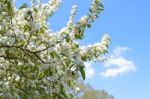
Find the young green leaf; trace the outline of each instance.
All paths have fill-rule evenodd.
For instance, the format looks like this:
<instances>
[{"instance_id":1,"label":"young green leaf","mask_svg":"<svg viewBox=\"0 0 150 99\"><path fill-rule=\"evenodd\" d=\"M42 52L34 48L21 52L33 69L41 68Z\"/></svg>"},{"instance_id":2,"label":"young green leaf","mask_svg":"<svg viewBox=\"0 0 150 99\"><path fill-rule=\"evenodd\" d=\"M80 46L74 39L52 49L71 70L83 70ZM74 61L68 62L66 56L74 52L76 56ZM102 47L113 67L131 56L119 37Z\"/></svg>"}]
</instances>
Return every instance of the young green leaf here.
<instances>
[{"instance_id":1,"label":"young green leaf","mask_svg":"<svg viewBox=\"0 0 150 99\"><path fill-rule=\"evenodd\" d=\"M20 7L19 9L27 8L29 6L25 3L23 3Z\"/></svg>"},{"instance_id":2,"label":"young green leaf","mask_svg":"<svg viewBox=\"0 0 150 99\"><path fill-rule=\"evenodd\" d=\"M85 79L85 71L83 66L81 65L80 64L79 68L81 75L83 79L84 81Z\"/></svg>"}]
</instances>

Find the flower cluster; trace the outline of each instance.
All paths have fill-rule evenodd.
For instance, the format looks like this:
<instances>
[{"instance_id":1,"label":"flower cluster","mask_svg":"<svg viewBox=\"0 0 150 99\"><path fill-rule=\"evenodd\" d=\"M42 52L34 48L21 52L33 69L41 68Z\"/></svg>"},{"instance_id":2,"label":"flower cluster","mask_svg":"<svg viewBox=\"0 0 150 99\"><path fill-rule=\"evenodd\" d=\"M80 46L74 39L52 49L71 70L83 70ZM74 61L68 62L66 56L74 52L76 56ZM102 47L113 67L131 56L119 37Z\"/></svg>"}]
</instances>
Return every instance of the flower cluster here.
<instances>
[{"instance_id":1,"label":"flower cluster","mask_svg":"<svg viewBox=\"0 0 150 99\"><path fill-rule=\"evenodd\" d=\"M1 0L0 3L0 53L0 98L15 98L26 99L30 98L41 99L53 99L58 98L71 99L78 90L76 86L76 80L80 78L80 76L85 80L84 62L93 60L98 58L102 55L106 53L110 42L110 39L108 35L104 35L101 42L96 44L83 47L79 45L78 40L84 38L84 32L87 27L90 28L92 24L98 16L101 11L103 6L99 0L94 0L88 14L82 17L78 22L74 23L74 18L76 14L77 8L76 6L73 6L69 20L65 28L55 32L48 28L47 18L49 18L60 5L60 0L49 0L48 3L44 4L39 0L32 0L32 6L28 8L27 4L23 4L19 9L15 8L14 0Z\"/></svg>"},{"instance_id":2,"label":"flower cluster","mask_svg":"<svg viewBox=\"0 0 150 99\"><path fill-rule=\"evenodd\" d=\"M93 60L99 58L100 56L106 53L107 53L107 49L110 42L110 38L108 34L105 34L102 39L100 43L97 43L93 45L83 46L81 46L81 56L83 60L90 60L88 61Z\"/></svg>"}]
</instances>

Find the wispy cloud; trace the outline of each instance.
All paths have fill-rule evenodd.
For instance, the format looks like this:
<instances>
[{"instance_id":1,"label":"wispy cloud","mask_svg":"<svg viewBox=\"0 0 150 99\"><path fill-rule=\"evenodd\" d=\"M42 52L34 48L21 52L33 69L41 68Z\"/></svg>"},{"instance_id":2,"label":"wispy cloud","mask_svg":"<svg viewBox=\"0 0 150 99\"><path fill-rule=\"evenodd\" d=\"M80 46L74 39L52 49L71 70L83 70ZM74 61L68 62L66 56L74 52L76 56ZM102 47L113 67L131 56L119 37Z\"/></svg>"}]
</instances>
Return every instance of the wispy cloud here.
<instances>
[{"instance_id":1,"label":"wispy cloud","mask_svg":"<svg viewBox=\"0 0 150 99\"><path fill-rule=\"evenodd\" d=\"M131 72L136 70L136 68L134 62L125 58L123 55L123 53L127 52L127 51L131 49L127 47L116 47L113 51L112 55L111 53L109 60L108 58L108 61L105 62L104 65L106 69L105 71L100 73L100 75L102 75L104 77L118 77L116 76L127 74Z\"/></svg>"},{"instance_id":2,"label":"wispy cloud","mask_svg":"<svg viewBox=\"0 0 150 99\"><path fill-rule=\"evenodd\" d=\"M84 64L85 66L86 78L91 78L96 75L96 73L93 67L92 66L92 62L85 62Z\"/></svg>"}]
</instances>

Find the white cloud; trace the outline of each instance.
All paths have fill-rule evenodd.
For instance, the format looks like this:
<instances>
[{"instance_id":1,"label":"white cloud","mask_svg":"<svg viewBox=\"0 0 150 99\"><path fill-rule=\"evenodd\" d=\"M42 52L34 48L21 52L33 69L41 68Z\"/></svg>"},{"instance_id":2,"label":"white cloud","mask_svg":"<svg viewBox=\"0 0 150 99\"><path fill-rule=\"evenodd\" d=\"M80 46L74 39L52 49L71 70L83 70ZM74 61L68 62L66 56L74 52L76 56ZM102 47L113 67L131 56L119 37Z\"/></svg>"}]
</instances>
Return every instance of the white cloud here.
<instances>
[{"instance_id":1,"label":"white cloud","mask_svg":"<svg viewBox=\"0 0 150 99\"><path fill-rule=\"evenodd\" d=\"M86 78L91 78L96 75L96 73L94 69L95 68L92 68L91 64L92 66L92 62L85 62L84 64L85 66Z\"/></svg>"},{"instance_id":2,"label":"white cloud","mask_svg":"<svg viewBox=\"0 0 150 99\"><path fill-rule=\"evenodd\" d=\"M108 61L105 62L104 65L106 69L105 71L100 73L100 75L104 76L105 77L118 77L116 76L127 74L131 72L136 70L136 68L134 62L123 57L123 53L124 53L130 49L131 48L125 47L116 47L113 51L112 55L111 53L109 60L108 58Z\"/></svg>"}]
</instances>

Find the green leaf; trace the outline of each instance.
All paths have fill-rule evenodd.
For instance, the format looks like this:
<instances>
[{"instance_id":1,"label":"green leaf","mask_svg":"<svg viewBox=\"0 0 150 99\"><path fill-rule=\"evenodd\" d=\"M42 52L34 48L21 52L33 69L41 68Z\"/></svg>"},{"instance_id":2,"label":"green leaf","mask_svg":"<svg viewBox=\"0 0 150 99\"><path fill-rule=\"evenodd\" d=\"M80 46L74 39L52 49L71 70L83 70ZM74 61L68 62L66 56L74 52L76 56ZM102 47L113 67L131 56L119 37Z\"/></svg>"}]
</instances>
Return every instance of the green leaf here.
<instances>
[{"instance_id":1,"label":"green leaf","mask_svg":"<svg viewBox=\"0 0 150 99\"><path fill-rule=\"evenodd\" d=\"M44 72L40 72L38 75L38 79L41 80L44 76Z\"/></svg>"},{"instance_id":2,"label":"green leaf","mask_svg":"<svg viewBox=\"0 0 150 99\"><path fill-rule=\"evenodd\" d=\"M63 96L65 93L63 84L60 84L60 92Z\"/></svg>"},{"instance_id":3,"label":"green leaf","mask_svg":"<svg viewBox=\"0 0 150 99\"><path fill-rule=\"evenodd\" d=\"M81 58L84 62L85 61L87 60L86 56L82 56Z\"/></svg>"},{"instance_id":4,"label":"green leaf","mask_svg":"<svg viewBox=\"0 0 150 99\"><path fill-rule=\"evenodd\" d=\"M71 81L69 80L68 79L67 83L70 88L71 86Z\"/></svg>"},{"instance_id":5,"label":"green leaf","mask_svg":"<svg viewBox=\"0 0 150 99\"><path fill-rule=\"evenodd\" d=\"M33 8L34 13L35 12L37 12L39 11L35 8Z\"/></svg>"},{"instance_id":6,"label":"green leaf","mask_svg":"<svg viewBox=\"0 0 150 99\"><path fill-rule=\"evenodd\" d=\"M11 1L8 1L7 4L8 11L11 16L12 13L12 6Z\"/></svg>"},{"instance_id":7,"label":"green leaf","mask_svg":"<svg viewBox=\"0 0 150 99\"><path fill-rule=\"evenodd\" d=\"M90 28L91 28L91 24L87 24L87 27Z\"/></svg>"},{"instance_id":8,"label":"green leaf","mask_svg":"<svg viewBox=\"0 0 150 99\"><path fill-rule=\"evenodd\" d=\"M99 3L99 7L98 10L103 11L104 9L104 7L102 3Z\"/></svg>"},{"instance_id":9,"label":"green leaf","mask_svg":"<svg viewBox=\"0 0 150 99\"><path fill-rule=\"evenodd\" d=\"M53 59L54 59L54 55L52 51L50 54Z\"/></svg>"},{"instance_id":10,"label":"green leaf","mask_svg":"<svg viewBox=\"0 0 150 99\"><path fill-rule=\"evenodd\" d=\"M20 7L19 9L27 8L29 6L25 3L23 3Z\"/></svg>"},{"instance_id":11,"label":"green leaf","mask_svg":"<svg viewBox=\"0 0 150 99\"><path fill-rule=\"evenodd\" d=\"M70 42L71 39L68 37L66 38L66 42Z\"/></svg>"},{"instance_id":12,"label":"green leaf","mask_svg":"<svg viewBox=\"0 0 150 99\"><path fill-rule=\"evenodd\" d=\"M85 71L83 66L81 65L80 64L79 68L81 75L83 79L84 81L85 79Z\"/></svg>"},{"instance_id":13,"label":"green leaf","mask_svg":"<svg viewBox=\"0 0 150 99\"><path fill-rule=\"evenodd\" d=\"M79 48L79 45L77 44L74 45L76 46L74 47Z\"/></svg>"},{"instance_id":14,"label":"green leaf","mask_svg":"<svg viewBox=\"0 0 150 99\"><path fill-rule=\"evenodd\" d=\"M66 66L70 66L71 62L71 60L67 60L66 62Z\"/></svg>"},{"instance_id":15,"label":"green leaf","mask_svg":"<svg viewBox=\"0 0 150 99\"><path fill-rule=\"evenodd\" d=\"M53 59L57 56L58 56L56 52L52 51L50 54Z\"/></svg>"},{"instance_id":16,"label":"green leaf","mask_svg":"<svg viewBox=\"0 0 150 99\"><path fill-rule=\"evenodd\" d=\"M93 12L91 8L89 9L90 13L94 13Z\"/></svg>"},{"instance_id":17,"label":"green leaf","mask_svg":"<svg viewBox=\"0 0 150 99\"><path fill-rule=\"evenodd\" d=\"M24 32L32 30L30 29L32 28L28 26L30 25L25 25L24 28Z\"/></svg>"}]
</instances>

